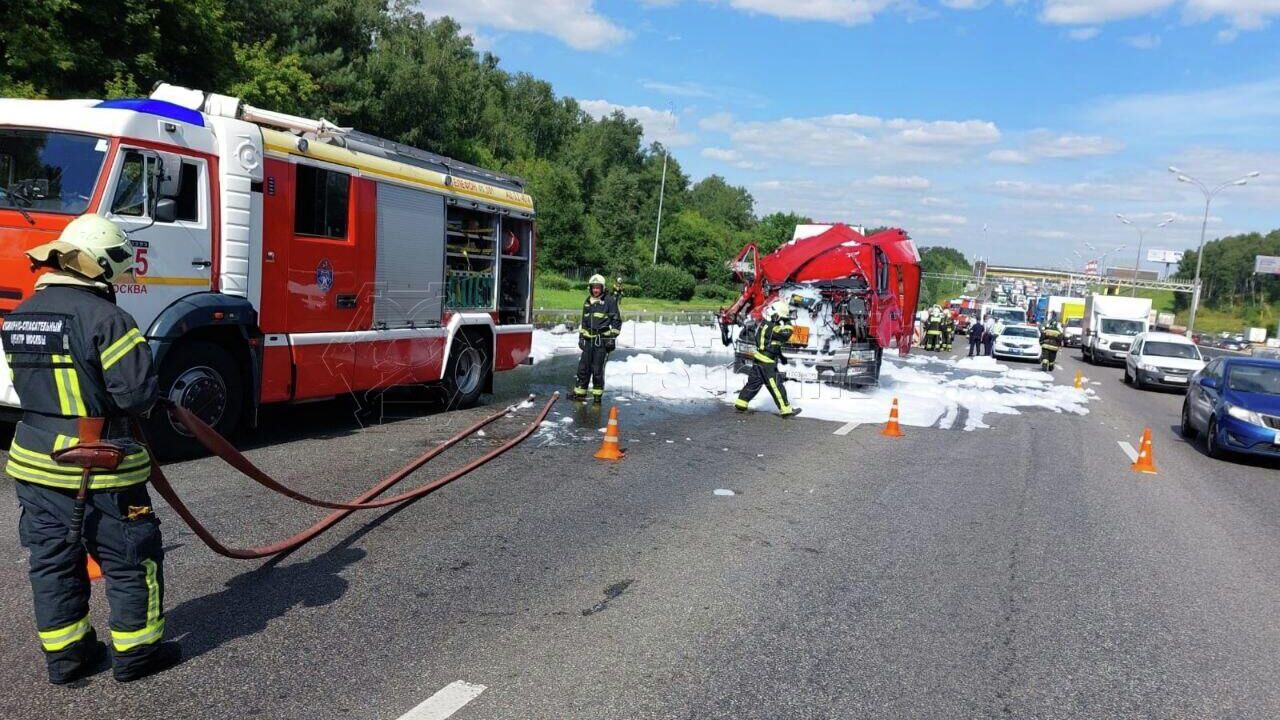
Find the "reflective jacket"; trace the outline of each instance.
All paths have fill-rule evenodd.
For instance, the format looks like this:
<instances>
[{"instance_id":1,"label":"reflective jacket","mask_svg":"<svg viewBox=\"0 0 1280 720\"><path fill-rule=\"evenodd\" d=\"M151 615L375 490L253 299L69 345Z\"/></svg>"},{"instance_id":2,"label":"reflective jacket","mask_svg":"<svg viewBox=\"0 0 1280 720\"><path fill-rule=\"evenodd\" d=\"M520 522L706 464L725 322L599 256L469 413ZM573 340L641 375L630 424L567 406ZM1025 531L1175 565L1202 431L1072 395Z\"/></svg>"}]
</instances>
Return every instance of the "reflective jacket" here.
<instances>
[{"instance_id":1,"label":"reflective jacket","mask_svg":"<svg viewBox=\"0 0 1280 720\"><path fill-rule=\"evenodd\" d=\"M22 420L17 424L5 471L15 479L63 489L78 489L82 472L76 467L59 465L50 458L50 453L85 441L132 438L128 416L148 410L156 400L158 389L150 348L131 316L91 288L48 284L4 317L0 337L23 410ZM91 478L91 489L113 489L147 481L151 460L146 450L137 446L113 472L95 472Z\"/></svg>"},{"instance_id":2,"label":"reflective jacket","mask_svg":"<svg viewBox=\"0 0 1280 720\"><path fill-rule=\"evenodd\" d=\"M782 318L768 322L761 327L756 336L755 348L753 359L758 362L768 364L776 364L782 357L784 348L791 338L793 330L789 319Z\"/></svg>"},{"instance_id":3,"label":"reflective jacket","mask_svg":"<svg viewBox=\"0 0 1280 720\"><path fill-rule=\"evenodd\" d=\"M580 336L587 338L614 338L620 334L622 321L616 299L612 295L605 293L599 297L589 296L584 302L580 327Z\"/></svg>"},{"instance_id":4,"label":"reflective jacket","mask_svg":"<svg viewBox=\"0 0 1280 720\"><path fill-rule=\"evenodd\" d=\"M1049 350L1059 350L1062 344L1063 332L1061 327L1055 323L1050 323L1042 327L1040 335L1040 343L1042 348Z\"/></svg>"}]
</instances>

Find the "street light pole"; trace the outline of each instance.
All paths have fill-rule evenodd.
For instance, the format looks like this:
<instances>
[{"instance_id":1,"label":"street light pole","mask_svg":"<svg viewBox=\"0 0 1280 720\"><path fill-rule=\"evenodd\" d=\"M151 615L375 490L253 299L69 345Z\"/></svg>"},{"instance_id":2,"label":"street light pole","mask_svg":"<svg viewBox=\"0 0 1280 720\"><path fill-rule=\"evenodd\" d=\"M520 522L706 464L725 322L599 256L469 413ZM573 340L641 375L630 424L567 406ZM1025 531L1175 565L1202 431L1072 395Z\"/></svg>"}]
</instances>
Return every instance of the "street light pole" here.
<instances>
[{"instance_id":1,"label":"street light pole","mask_svg":"<svg viewBox=\"0 0 1280 720\"><path fill-rule=\"evenodd\" d=\"M665 191L665 179L667 172L667 163L669 156L669 152L664 146L664 157L660 188L660 194L654 244L653 259L652 264L656 266L656 262L658 253L658 249Z\"/></svg>"},{"instance_id":2,"label":"street light pole","mask_svg":"<svg viewBox=\"0 0 1280 720\"><path fill-rule=\"evenodd\" d=\"M1187 330L1187 337L1193 336L1198 307L1201 296L1201 282L1200 278L1203 259L1203 251L1207 230L1207 223L1209 216L1212 199L1221 191L1232 186L1245 186L1249 180L1259 176L1261 172L1255 171L1247 174L1235 180L1221 184L1211 190L1202 182L1184 173L1176 167L1170 166L1167 170L1176 176L1177 181L1195 185L1204 194L1205 204L1200 243L1197 252L1197 260L1195 274L1193 282L1193 294Z\"/></svg>"},{"instance_id":3,"label":"street light pole","mask_svg":"<svg viewBox=\"0 0 1280 720\"><path fill-rule=\"evenodd\" d=\"M1134 223L1122 214L1117 213L1116 216L1122 223L1133 227L1138 231L1139 239L1133 274L1134 285L1131 289L1131 296L1136 296L1136 286L1140 266L1142 249L1144 241L1144 228ZM1152 229L1159 229L1168 225L1173 222L1174 218L1172 216L1157 225Z\"/></svg>"}]
</instances>

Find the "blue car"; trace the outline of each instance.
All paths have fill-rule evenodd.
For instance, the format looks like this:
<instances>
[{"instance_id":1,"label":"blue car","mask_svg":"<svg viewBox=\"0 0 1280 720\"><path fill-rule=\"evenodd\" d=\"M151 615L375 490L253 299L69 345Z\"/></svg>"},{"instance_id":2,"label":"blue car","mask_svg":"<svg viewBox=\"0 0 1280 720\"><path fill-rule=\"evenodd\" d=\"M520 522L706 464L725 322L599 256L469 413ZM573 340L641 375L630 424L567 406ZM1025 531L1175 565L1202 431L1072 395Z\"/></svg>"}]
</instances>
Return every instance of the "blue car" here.
<instances>
[{"instance_id":1,"label":"blue car","mask_svg":"<svg viewBox=\"0 0 1280 720\"><path fill-rule=\"evenodd\" d=\"M1280 361L1245 357L1218 357L1192 376L1182 410L1181 432L1188 440L1204 433L1207 453L1212 457L1221 458L1232 452L1280 459Z\"/></svg>"}]
</instances>

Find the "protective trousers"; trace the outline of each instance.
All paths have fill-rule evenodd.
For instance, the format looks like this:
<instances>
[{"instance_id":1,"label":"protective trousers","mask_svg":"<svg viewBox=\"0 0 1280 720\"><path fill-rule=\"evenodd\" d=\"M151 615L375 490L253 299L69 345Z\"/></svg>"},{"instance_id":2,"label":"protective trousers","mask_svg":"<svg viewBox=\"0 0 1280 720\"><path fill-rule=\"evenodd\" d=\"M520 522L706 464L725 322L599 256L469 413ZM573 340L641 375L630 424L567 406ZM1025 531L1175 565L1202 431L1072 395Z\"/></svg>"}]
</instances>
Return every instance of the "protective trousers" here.
<instances>
[{"instance_id":1,"label":"protective trousers","mask_svg":"<svg viewBox=\"0 0 1280 720\"><path fill-rule=\"evenodd\" d=\"M110 607L109 621L116 673L128 673L144 666L163 636L163 553L159 524L144 483L115 490L91 491L86 504L82 545L69 545L67 537L75 501L73 491L14 481L21 510L19 529L21 543L30 551L29 576L33 592L37 629L45 654L51 681L72 676L92 657L97 638L89 618L90 583L86 565L85 549L97 559L106 577L106 592Z\"/></svg>"},{"instance_id":2,"label":"protective trousers","mask_svg":"<svg viewBox=\"0 0 1280 720\"><path fill-rule=\"evenodd\" d=\"M579 360L574 395L580 397L585 397L588 387L591 386L591 394L596 398L602 398L604 390L604 380L605 366L608 354L604 341L597 338L587 338Z\"/></svg>"},{"instance_id":3,"label":"protective trousers","mask_svg":"<svg viewBox=\"0 0 1280 720\"><path fill-rule=\"evenodd\" d=\"M944 327L942 331L942 349L949 352L952 348L954 331L948 327Z\"/></svg>"},{"instance_id":4,"label":"protective trousers","mask_svg":"<svg viewBox=\"0 0 1280 720\"><path fill-rule=\"evenodd\" d=\"M1059 351L1059 347L1049 346L1042 346L1042 350L1040 362L1043 369L1049 370L1053 370L1055 365L1057 355Z\"/></svg>"},{"instance_id":5,"label":"protective trousers","mask_svg":"<svg viewBox=\"0 0 1280 720\"><path fill-rule=\"evenodd\" d=\"M784 384L778 381L777 368L775 364L756 362L749 370L747 383L740 392L735 404L736 409L745 410L749 407L750 401L756 396L762 387L766 387L782 415L789 415L794 412L789 404Z\"/></svg>"},{"instance_id":6,"label":"protective trousers","mask_svg":"<svg viewBox=\"0 0 1280 720\"><path fill-rule=\"evenodd\" d=\"M930 329L926 331L925 346L925 350L935 351L940 349L941 337L941 330Z\"/></svg>"}]
</instances>

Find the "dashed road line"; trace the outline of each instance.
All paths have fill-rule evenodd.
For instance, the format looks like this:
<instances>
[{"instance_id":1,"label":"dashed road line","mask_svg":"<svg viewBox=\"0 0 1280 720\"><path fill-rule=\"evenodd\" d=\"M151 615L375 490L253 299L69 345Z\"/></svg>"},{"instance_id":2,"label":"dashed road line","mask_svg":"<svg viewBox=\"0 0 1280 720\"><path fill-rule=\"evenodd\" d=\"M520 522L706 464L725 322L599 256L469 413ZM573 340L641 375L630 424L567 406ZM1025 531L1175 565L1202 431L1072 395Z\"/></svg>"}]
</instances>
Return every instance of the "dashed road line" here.
<instances>
[{"instance_id":1,"label":"dashed road line","mask_svg":"<svg viewBox=\"0 0 1280 720\"><path fill-rule=\"evenodd\" d=\"M862 423L856 422L848 422L834 431L834 435L844 436L848 434Z\"/></svg>"},{"instance_id":2,"label":"dashed road line","mask_svg":"<svg viewBox=\"0 0 1280 720\"><path fill-rule=\"evenodd\" d=\"M484 685L474 684L461 681L456 681L441 689L429 698L402 716L399 720L445 720L461 709L487 689Z\"/></svg>"},{"instance_id":3,"label":"dashed road line","mask_svg":"<svg viewBox=\"0 0 1280 720\"><path fill-rule=\"evenodd\" d=\"M1128 441L1118 441L1118 444L1122 450L1129 458L1131 462L1136 462L1138 457L1138 452Z\"/></svg>"}]
</instances>

